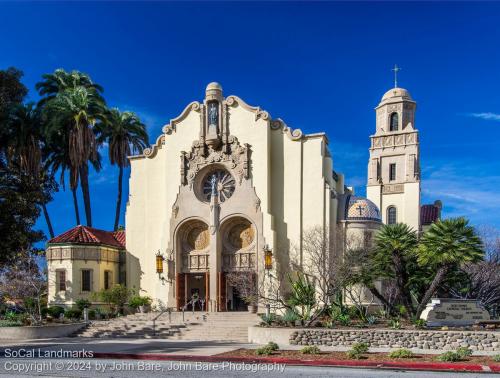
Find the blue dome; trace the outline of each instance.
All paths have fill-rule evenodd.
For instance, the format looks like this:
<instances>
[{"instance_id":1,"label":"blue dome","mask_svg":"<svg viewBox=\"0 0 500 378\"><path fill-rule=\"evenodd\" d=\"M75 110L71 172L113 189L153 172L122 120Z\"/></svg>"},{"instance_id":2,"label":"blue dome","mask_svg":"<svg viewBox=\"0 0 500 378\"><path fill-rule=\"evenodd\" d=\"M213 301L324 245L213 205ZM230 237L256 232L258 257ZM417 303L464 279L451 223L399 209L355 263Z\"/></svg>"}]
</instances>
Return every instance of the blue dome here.
<instances>
[{"instance_id":1,"label":"blue dome","mask_svg":"<svg viewBox=\"0 0 500 378\"><path fill-rule=\"evenodd\" d=\"M348 199L346 206L346 220L376 221L381 223L381 215L379 210L377 206L371 201L365 198L350 195Z\"/></svg>"}]
</instances>

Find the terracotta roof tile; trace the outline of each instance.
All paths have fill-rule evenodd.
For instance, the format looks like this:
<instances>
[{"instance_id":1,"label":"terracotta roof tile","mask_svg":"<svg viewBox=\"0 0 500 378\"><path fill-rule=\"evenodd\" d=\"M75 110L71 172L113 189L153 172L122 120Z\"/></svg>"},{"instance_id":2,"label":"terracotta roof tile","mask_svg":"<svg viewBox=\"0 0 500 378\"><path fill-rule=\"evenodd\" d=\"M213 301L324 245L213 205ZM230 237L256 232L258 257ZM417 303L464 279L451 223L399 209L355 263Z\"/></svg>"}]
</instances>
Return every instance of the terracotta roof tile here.
<instances>
[{"instance_id":1,"label":"terracotta roof tile","mask_svg":"<svg viewBox=\"0 0 500 378\"><path fill-rule=\"evenodd\" d=\"M101 230L85 226L79 225L53 238L48 241L49 244L63 243L67 243L101 245L101 244L120 248L125 248L125 231L118 231L114 232Z\"/></svg>"}]
</instances>

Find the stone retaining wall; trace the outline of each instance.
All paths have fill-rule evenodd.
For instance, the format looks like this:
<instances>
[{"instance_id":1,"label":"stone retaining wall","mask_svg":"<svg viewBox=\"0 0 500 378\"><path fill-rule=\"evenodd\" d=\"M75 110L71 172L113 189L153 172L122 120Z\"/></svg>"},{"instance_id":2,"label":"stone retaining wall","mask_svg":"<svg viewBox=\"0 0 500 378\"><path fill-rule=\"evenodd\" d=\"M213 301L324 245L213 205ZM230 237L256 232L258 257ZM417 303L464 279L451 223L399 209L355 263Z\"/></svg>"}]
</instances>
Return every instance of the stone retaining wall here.
<instances>
[{"instance_id":1,"label":"stone retaining wall","mask_svg":"<svg viewBox=\"0 0 500 378\"><path fill-rule=\"evenodd\" d=\"M78 323L62 324L56 324L41 326L31 326L9 327L0 327L0 339L15 340L37 339L65 337L69 336L86 326L86 324L82 322Z\"/></svg>"},{"instance_id":2,"label":"stone retaining wall","mask_svg":"<svg viewBox=\"0 0 500 378\"><path fill-rule=\"evenodd\" d=\"M465 331L433 331L369 329L351 330L315 329L302 329L294 331L290 329L289 343L293 345L309 345L340 346L349 347L354 343L363 342L374 348L407 348L430 349L442 350L445 349L451 350L460 347L468 347L473 350L482 351L500 351L500 332L477 331L473 332Z\"/></svg>"}]
</instances>

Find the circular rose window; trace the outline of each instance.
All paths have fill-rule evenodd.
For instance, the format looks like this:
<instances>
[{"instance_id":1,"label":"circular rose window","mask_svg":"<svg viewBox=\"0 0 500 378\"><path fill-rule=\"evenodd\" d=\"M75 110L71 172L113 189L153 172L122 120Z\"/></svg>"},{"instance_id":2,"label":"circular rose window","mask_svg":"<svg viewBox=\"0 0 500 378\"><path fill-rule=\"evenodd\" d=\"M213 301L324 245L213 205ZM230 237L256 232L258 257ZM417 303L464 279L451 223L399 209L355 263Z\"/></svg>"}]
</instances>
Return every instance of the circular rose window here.
<instances>
[{"instance_id":1,"label":"circular rose window","mask_svg":"<svg viewBox=\"0 0 500 378\"><path fill-rule=\"evenodd\" d=\"M204 177L202 189L203 195L204 200L210 201L213 192L218 196L219 202L223 202L232 196L234 192L235 188L235 180L230 173L224 170L220 169L211 172Z\"/></svg>"}]
</instances>

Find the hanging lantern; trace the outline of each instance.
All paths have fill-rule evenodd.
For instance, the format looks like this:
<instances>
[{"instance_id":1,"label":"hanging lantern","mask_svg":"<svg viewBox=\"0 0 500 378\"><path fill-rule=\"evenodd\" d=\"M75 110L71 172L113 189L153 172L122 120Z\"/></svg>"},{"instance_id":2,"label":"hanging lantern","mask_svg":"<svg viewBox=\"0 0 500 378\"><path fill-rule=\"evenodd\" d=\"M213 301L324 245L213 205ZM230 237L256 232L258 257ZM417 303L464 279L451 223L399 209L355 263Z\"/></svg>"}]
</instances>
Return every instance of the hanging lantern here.
<instances>
[{"instance_id":1,"label":"hanging lantern","mask_svg":"<svg viewBox=\"0 0 500 378\"><path fill-rule=\"evenodd\" d=\"M157 274L161 275L163 272L163 264L164 258L159 251L158 252L156 255L156 270Z\"/></svg>"},{"instance_id":2,"label":"hanging lantern","mask_svg":"<svg viewBox=\"0 0 500 378\"><path fill-rule=\"evenodd\" d=\"M267 246L269 245L265 245L264 250L264 269L268 271L272 269L272 262L273 264L272 257L273 257L272 250Z\"/></svg>"}]
</instances>

